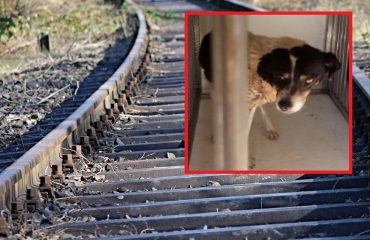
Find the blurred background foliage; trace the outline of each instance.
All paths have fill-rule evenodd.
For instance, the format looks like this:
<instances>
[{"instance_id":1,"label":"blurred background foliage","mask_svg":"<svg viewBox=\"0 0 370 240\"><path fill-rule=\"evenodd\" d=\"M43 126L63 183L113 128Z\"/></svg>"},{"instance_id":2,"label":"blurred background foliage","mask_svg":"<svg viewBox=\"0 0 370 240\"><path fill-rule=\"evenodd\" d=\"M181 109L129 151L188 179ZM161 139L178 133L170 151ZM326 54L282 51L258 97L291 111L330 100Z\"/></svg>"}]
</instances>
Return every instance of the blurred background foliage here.
<instances>
[{"instance_id":1,"label":"blurred background foliage","mask_svg":"<svg viewBox=\"0 0 370 240\"><path fill-rule=\"evenodd\" d=\"M11 52L23 47L29 50L35 40L38 36L48 34L52 40L52 46L55 48L63 48L67 45L80 40L88 42L93 42L110 36L123 27L122 25L126 24L129 11L125 11L125 7L118 7L113 4L106 4L107 1L99 0L0 0L0 54L9 51Z\"/></svg>"},{"instance_id":2,"label":"blurred background foliage","mask_svg":"<svg viewBox=\"0 0 370 240\"><path fill-rule=\"evenodd\" d=\"M68 56L71 51L92 46L101 46L108 40L114 41L118 37L123 39L131 35L135 29L136 19L134 16L134 12L127 3L123 4L124 0L0 0L0 74L17 69L19 67L40 58L55 58ZM40 52L39 41L41 37L48 35L51 47L51 51L47 53Z\"/></svg>"}]
</instances>

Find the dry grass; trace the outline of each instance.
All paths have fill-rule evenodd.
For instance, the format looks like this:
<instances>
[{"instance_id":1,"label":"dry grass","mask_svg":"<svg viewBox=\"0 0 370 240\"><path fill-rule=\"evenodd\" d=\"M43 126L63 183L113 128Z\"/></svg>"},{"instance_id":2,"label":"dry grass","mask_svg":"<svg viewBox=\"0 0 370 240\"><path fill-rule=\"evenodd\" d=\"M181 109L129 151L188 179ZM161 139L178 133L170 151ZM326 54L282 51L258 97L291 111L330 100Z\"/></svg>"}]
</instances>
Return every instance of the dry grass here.
<instances>
[{"instance_id":1,"label":"dry grass","mask_svg":"<svg viewBox=\"0 0 370 240\"><path fill-rule=\"evenodd\" d=\"M115 39L117 32L124 36L126 26L131 24L130 19L131 13L126 6L120 8L110 4L105 4L103 0L0 0L0 73L10 71L25 62L45 56L44 54L39 52L38 41L39 37L45 34L49 35L51 50L50 55L56 57L68 55L71 50L103 41L109 39ZM11 19L11 26L7 25L8 19ZM7 29L8 32L1 32L2 29Z\"/></svg>"}]
</instances>

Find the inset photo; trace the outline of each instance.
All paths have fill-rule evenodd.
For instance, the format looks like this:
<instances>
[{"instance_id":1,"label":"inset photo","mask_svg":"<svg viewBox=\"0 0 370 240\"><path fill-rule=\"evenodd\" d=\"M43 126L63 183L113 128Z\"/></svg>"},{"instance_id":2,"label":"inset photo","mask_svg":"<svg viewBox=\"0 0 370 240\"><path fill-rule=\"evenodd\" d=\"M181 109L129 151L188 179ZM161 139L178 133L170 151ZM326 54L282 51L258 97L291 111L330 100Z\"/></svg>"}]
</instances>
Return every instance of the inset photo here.
<instances>
[{"instance_id":1,"label":"inset photo","mask_svg":"<svg viewBox=\"0 0 370 240\"><path fill-rule=\"evenodd\" d=\"M186 131L186 173L327 173L340 174L351 173L352 159L352 100L352 62L352 12L187 12L186 17L185 45Z\"/></svg>"}]
</instances>

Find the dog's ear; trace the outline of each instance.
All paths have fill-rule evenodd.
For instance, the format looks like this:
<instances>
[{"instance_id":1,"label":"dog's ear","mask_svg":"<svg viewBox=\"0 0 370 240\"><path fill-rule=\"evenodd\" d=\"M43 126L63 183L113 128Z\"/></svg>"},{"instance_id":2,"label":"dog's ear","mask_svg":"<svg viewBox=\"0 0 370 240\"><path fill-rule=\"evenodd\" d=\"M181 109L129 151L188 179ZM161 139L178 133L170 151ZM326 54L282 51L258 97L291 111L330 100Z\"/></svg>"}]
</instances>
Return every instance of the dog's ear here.
<instances>
[{"instance_id":1,"label":"dog's ear","mask_svg":"<svg viewBox=\"0 0 370 240\"><path fill-rule=\"evenodd\" d=\"M267 54L266 54L261 58L257 68L257 72L260 77L271 84L274 84L273 80L277 73L289 72L290 68L289 52L287 49L279 48L278 48Z\"/></svg>"},{"instance_id":2,"label":"dog's ear","mask_svg":"<svg viewBox=\"0 0 370 240\"><path fill-rule=\"evenodd\" d=\"M298 57L302 55L304 50L303 47L299 46L297 47L295 47L291 49L290 48L290 52L293 56Z\"/></svg>"},{"instance_id":3,"label":"dog's ear","mask_svg":"<svg viewBox=\"0 0 370 240\"><path fill-rule=\"evenodd\" d=\"M323 53L323 60L325 68L328 73L328 77L330 78L332 74L336 71L340 69L341 65L341 64L337 58L333 53L327 52L328 53Z\"/></svg>"},{"instance_id":4,"label":"dog's ear","mask_svg":"<svg viewBox=\"0 0 370 240\"><path fill-rule=\"evenodd\" d=\"M211 32L206 35L205 36L202 41L199 52L199 58L198 58L200 65L204 70L205 75L208 80L212 82L212 63L211 44L211 35L212 33Z\"/></svg>"}]
</instances>

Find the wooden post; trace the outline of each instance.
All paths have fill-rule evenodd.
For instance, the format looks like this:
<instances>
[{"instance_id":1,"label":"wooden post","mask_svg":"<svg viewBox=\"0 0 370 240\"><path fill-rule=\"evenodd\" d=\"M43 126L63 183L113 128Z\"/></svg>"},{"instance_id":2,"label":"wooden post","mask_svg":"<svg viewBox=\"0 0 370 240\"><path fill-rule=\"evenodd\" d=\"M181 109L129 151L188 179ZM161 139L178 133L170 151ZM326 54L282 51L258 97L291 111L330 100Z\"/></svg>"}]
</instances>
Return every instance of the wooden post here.
<instances>
[{"instance_id":1,"label":"wooden post","mask_svg":"<svg viewBox=\"0 0 370 240\"><path fill-rule=\"evenodd\" d=\"M50 48L49 35L46 35L42 34L39 40L39 45L40 49L42 52L45 51L50 52Z\"/></svg>"},{"instance_id":2,"label":"wooden post","mask_svg":"<svg viewBox=\"0 0 370 240\"><path fill-rule=\"evenodd\" d=\"M124 1L125 0L104 0L104 3L107 4L111 4L116 5L114 6L118 8L121 7L123 5Z\"/></svg>"},{"instance_id":3,"label":"wooden post","mask_svg":"<svg viewBox=\"0 0 370 240\"><path fill-rule=\"evenodd\" d=\"M247 35L246 16L233 16L214 16L213 21L213 61L214 90L212 96L214 107L214 122L213 127L215 148L214 157L215 161L214 169L243 170L248 169L248 135L247 124L248 120L247 93L248 86L247 61Z\"/></svg>"}]
</instances>

